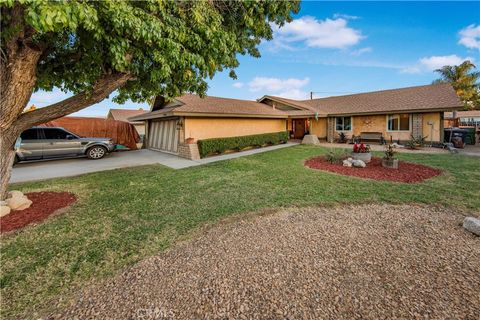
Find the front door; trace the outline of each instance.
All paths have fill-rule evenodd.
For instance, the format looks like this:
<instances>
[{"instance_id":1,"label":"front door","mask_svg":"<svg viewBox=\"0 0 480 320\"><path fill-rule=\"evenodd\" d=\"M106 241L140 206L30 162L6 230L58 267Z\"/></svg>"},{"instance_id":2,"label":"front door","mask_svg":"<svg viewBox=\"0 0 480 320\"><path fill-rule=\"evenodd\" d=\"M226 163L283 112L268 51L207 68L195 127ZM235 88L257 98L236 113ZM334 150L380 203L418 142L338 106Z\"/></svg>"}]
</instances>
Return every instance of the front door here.
<instances>
[{"instance_id":1,"label":"front door","mask_svg":"<svg viewBox=\"0 0 480 320\"><path fill-rule=\"evenodd\" d=\"M297 139L302 139L304 136L306 132L306 120L304 119L295 119L294 121L293 119L293 124L294 138Z\"/></svg>"}]
</instances>

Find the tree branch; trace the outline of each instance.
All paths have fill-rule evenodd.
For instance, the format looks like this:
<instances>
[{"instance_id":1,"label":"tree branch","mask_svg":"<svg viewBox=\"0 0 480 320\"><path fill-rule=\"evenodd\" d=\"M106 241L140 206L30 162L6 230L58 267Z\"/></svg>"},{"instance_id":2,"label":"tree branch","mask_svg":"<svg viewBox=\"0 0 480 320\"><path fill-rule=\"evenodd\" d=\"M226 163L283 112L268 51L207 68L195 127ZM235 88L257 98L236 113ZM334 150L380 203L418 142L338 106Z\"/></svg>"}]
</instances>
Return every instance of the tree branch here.
<instances>
[{"instance_id":1,"label":"tree branch","mask_svg":"<svg viewBox=\"0 0 480 320\"><path fill-rule=\"evenodd\" d=\"M129 80L133 78L131 74L121 73L114 73L105 75L98 79L90 93L83 92L59 102L46 107L37 109L33 111L24 113L19 117L15 123L20 132L34 126L62 117L90 106L103 100L111 93L125 84Z\"/></svg>"}]
</instances>

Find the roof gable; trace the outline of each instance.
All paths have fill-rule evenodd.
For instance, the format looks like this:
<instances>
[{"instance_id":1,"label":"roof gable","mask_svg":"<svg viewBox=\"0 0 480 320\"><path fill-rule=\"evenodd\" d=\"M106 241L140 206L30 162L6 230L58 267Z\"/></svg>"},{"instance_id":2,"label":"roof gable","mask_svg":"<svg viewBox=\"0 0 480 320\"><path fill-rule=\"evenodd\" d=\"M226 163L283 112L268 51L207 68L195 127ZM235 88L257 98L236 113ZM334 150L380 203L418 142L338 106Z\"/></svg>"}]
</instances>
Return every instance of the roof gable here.
<instances>
[{"instance_id":1,"label":"roof gable","mask_svg":"<svg viewBox=\"0 0 480 320\"><path fill-rule=\"evenodd\" d=\"M140 115L146 113L147 111L140 109L135 110L131 109L110 109L108 115L108 117L112 118L115 120L129 122L128 118Z\"/></svg>"}]
</instances>

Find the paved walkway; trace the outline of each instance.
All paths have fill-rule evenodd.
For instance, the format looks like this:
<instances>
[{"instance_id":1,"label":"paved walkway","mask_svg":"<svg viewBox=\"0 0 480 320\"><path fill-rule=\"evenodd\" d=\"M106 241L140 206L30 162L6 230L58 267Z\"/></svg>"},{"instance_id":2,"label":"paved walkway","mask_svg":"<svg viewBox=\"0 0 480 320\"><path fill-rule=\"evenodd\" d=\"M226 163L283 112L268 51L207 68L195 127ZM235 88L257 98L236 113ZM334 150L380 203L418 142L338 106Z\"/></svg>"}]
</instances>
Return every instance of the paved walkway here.
<instances>
[{"instance_id":1,"label":"paved walkway","mask_svg":"<svg viewBox=\"0 0 480 320\"><path fill-rule=\"evenodd\" d=\"M297 145L297 143L290 142L285 144L267 147L207 158L194 161L182 158L175 155L156 151L142 149L134 151L115 152L100 160L90 160L86 158L81 158L35 162L17 164L13 170L10 183L44 180L54 178L74 176L88 173L138 166L154 164L160 164L175 169L180 169L250 155L280 149Z\"/></svg>"}]
</instances>

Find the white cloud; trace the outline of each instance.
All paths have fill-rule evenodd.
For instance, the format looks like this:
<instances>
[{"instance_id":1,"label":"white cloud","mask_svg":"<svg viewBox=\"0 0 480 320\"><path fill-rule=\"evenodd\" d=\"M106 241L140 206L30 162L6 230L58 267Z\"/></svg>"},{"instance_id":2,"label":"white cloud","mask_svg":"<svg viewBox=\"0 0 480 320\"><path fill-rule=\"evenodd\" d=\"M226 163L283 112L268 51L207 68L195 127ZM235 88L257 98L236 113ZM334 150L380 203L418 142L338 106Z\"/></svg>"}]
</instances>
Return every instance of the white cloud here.
<instances>
[{"instance_id":1,"label":"white cloud","mask_svg":"<svg viewBox=\"0 0 480 320\"><path fill-rule=\"evenodd\" d=\"M290 99L299 100L305 100L309 98L309 93L306 92L299 89L291 89L286 91L285 91L274 94L276 96Z\"/></svg>"},{"instance_id":2,"label":"white cloud","mask_svg":"<svg viewBox=\"0 0 480 320\"><path fill-rule=\"evenodd\" d=\"M303 79L292 78L284 79L276 78L260 77L256 77L251 81L249 83L250 91L254 92L263 91L272 91L277 92L283 90L298 89L308 84L310 80L308 77Z\"/></svg>"},{"instance_id":3,"label":"white cloud","mask_svg":"<svg viewBox=\"0 0 480 320\"><path fill-rule=\"evenodd\" d=\"M310 80L308 77L303 79L293 78L282 79L278 78L262 77L256 77L248 83L251 92L261 92L261 94L265 94L279 96L287 98L296 99L306 99L309 94L301 89L307 85Z\"/></svg>"},{"instance_id":4,"label":"white cloud","mask_svg":"<svg viewBox=\"0 0 480 320\"><path fill-rule=\"evenodd\" d=\"M417 74L422 72L421 68L418 66L408 66L403 68L399 71L402 73L413 74Z\"/></svg>"},{"instance_id":5,"label":"white cloud","mask_svg":"<svg viewBox=\"0 0 480 320\"><path fill-rule=\"evenodd\" d=\"M434 56L426 57L419 59L418 63L414 65L403 68L400 72L407 73L418 73L432 71L439 69L447 65L458 65L467 60L474 61L474 59L470 57L463 58L456 55L449 55L445 56Z\"/></svg>"},{"instance_id":6,"label":"white cloud","mask_svg":"<svg viewBox=\"0 0 480 320\"><path fill-rule=\"evenodd\" d=\"M232 86L236 88L243 88L244 84L243 82L235 82Z\"/></svg>"},{"instance_id":7,"label":"white cloud","mask_svg":"<svg viewBox=\"0 0 480 320\"><path fill-rule=\"evenodd\" d=\"M374 50L370 47L365 47L363 48L357 49L352 51L350 54L354 56L359 56L365 53L368 53L373 51Z\"/></svg>"},{"instance_id":8,"label":"white cloud","mask_svg":"<svg viewBox=\"0 0 480 320\"><path fill-rule=\"evenodd\" d=\"M363 37L360 31L347 26L348 23L346 19L342 18L318 20L313 17L306 16L292 21L281 28L274 28L275 32L274 38L277 46L280 44L289 47L288 43L301 42L305 42L308 47L325 48L333 48L342 49L357 44Z\"/></svg>"},{"instance_id":9,"label":"white cloud","mask_svg":"<svg viewBox=\"0 0 480 320\"><path fill-rule=\"evenodd\" d=\"M480 51L480 25L476 26L472 24L463 29L459 32L460 39L458 43L472 49L479 49Z\"/></svg>"},{"instance_id":10,"label":"white cloud","mask_svg":"<svg viewBox=\"0 0 480 320\"><path fill-rule=\"evenodd\" d=\"M361 19L359 18L361 17L352 15L337 13L336 12L333 16L333 18L342 18L348 20L354 20Z\"/></svg>"},{"instance_id":11,"label":"white cloud","mask_svg":"<svg viewBox=\"0 0 480 320\"><path fill-rule=\"evenodd\" d=\"M429 70L435 70L447 65L458 65L462 63L464 61L468 59L469 58L462 58L456 55L451 55L447 56L436 56L426 57L419 60L421 65L428 69Z\"/></svg>"}]
</instances>

